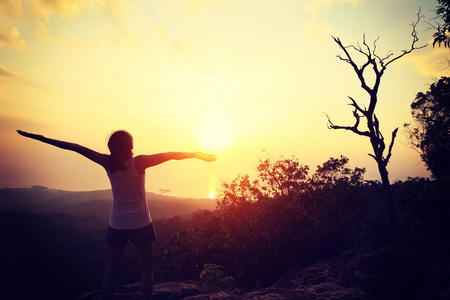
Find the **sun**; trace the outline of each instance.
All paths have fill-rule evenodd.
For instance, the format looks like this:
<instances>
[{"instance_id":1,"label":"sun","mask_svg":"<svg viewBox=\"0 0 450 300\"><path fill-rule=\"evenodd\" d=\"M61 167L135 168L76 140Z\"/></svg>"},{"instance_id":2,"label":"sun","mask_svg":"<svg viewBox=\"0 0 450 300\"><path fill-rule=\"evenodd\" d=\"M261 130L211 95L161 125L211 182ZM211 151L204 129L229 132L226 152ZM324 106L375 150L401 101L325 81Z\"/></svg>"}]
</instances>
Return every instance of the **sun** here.
<instances>
[{"instance_id":1,"label":"sun","mask_svg":"<svg viewBox=\"0 0 450 300\"><path fill-rule=\"evenodd\" d=\"M218 150L226 148L230 144L231 140L231 135L229 131L224 125L218 124L213 124L203 129L202 128L198 135L200 143L203 147L213 150Z\"/></svg>"},{"instance_id":2,"label":"sun","mask_svg":"<svg viewBox=\"0 0 450 300\"><path fill-rule=\"evenodd\" d=\"M214 117L210 116L203 121L201 126L198 130L197 134L200 145L205 148L209 150L219 150L227 148L232 142L233 136L232 127L230 123L230 120L224 117Z\"/></svg>"}]
</instances>

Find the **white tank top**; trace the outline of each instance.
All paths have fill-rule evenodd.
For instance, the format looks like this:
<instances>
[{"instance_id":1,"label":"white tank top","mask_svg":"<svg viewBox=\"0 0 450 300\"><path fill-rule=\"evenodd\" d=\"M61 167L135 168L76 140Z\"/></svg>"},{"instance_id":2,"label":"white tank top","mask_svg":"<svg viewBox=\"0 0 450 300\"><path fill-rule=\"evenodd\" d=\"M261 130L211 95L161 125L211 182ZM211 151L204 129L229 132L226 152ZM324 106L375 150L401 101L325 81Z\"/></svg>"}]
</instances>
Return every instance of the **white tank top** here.
<instances>
[{"instance_id":1,"label":"white tank top","mask_svg":"<svg viewBox=\"0 0 450 300\"><path fill-rule=\"evenodd\" d=\"M117 171L111 174L112 173L107 172L110 180L113 194L113 205L109 223L112 228L117 229L135 229L147 226L152 222L149 212L146 198L145 185L145 172L143 175L138 173L135 166L135 158L131 157L125 164L128 170L124 171Z\"/></svg>"}]
</instances>

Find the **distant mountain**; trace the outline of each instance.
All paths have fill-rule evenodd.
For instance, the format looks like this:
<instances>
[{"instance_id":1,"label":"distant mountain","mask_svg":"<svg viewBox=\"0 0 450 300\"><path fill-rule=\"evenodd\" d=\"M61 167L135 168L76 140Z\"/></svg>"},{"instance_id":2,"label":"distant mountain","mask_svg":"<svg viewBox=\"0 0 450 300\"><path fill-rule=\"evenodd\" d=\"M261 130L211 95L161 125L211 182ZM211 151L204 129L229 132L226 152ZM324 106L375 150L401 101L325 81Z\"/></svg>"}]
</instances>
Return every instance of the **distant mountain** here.
<instances>
[{"instance_id":1,"label":"distant mountain","mask_svg":"<svg viewBox=\"0 0 450 300\"><path fill-rule=\"evenodd\" d=\"M6 188L0 189L0 211L14 211L42 214L53 214L66 213L77 217L94 216L104 220L109 219L112 203L112 194L111 190L85 191L79 192L58 190L40 186L34 186L30 188ZM216 206L216 201L209 199L180 198L152 193L147 193L147 198L151 215L154 220L172 217L176 215L187 215L197 210L204 209L213 210Z\"/></svg>"}]
</instances>

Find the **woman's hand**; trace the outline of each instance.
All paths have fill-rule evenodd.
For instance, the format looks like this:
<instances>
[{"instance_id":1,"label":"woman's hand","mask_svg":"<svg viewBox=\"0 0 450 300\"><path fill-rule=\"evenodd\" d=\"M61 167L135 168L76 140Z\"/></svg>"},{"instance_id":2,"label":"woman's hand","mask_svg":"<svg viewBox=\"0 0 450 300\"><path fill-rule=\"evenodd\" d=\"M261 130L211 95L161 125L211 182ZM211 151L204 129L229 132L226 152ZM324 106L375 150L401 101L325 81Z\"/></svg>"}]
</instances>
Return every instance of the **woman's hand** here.
<instances>
[{"instance_id":1,"label":"woman's hand","mask_svg":"<svg viewBox=\"0 0 450 300\"><path fill-rule=\"evenodd\" d=\"M200 159L207 162L212 162L217 160L217 156L215 155L207 154L200 152L196 152L197 155L199 159Z\"/></svg>"},{"instance_id":2,"label":"woman's hand","mask_svg":"<svg viewBox=\"0 0 450 300\"><path fill-rule=\"evenodd\" d=\"M17 130L18 133L23 136L26 137L38 140L41 140L45 137L43 135L39 135L26 132L25 131Z\"/></svg>"}]
</instances>

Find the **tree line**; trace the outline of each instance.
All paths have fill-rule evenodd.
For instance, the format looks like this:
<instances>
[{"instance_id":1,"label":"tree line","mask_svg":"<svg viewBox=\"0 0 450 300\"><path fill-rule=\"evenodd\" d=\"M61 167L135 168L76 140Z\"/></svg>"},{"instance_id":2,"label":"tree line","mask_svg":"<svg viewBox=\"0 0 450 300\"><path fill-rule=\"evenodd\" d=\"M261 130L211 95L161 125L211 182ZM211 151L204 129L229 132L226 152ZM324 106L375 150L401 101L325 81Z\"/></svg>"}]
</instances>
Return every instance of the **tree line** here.
<instances>
[{"instance_id":1,"label":"tree line","mask_svg":"<svg viewBox=\"0 0 450 300\"><path fill-rule=\"evenodd\" d=\"M261 160L257 167L259 177L252 179L245 174L223 185L222 196L218 201L216 210L201 210L186 216L179 216L154 221L159 238L155 245L155 277L157 281L193 280L202 282L208 291L237 288L250 290L270 285L284 273L299 267L308 265L320 259L339 254L346 249L389 245L388 230L381 184L363 181L364 168L350 168L348 158L342 157L330 159L317 167L313 174L309 176L309 167L300 163L295 157ZM105 223L94 216L80 218L65 214L53 215L37 215L11 211L0 214L0 231L4 241L0 250L2 292L10 299L23 299L29 297L36 299L73 299L77 294L98 289L103 276L105 264ZM446 257L449 250L450 185L442 181L422 178L411 178L407 181L393 183L399 222L399 247L404 251L421 256ZM125 254L122 273L118 285L140 281L137 274L138 262L130 244Z\"/></svg>"},{"instance_id":2,"label":"tree line","mask_svg":"<svg viewBox=\"0 0 450 300\"><path fill-rule=\"evenodd\" d=\"M392 245L389 234L390 230L385 211L382 184L374 182L367 182L363 180L364 168L350 168L346 157L339 158L331 158L317 168L314 174L308 175L309 167L302 164L294 157L275 160L267 159L261 161L257 167L259 177L253 181L246 175L237 177L229 183L224 183L221 197L216 211L199 211L187 219L177 218L162 221L162 226L170 226L172 222L178 223L178 228L171 237L164 251L163 258L167 278L181 280L197 278L205 266L212 264L223 267L223 277L232 277L239 288L252 289L272 284L283 273L352 248L388 246ZM396 246L403 250L421 256L436 252L445 257L450 245L448 238L450 210L450 189L448 183L422 178L411 178L404 182L398 181L392 185L398 219L399 240Z\"/></svg>"}]
</instances>

